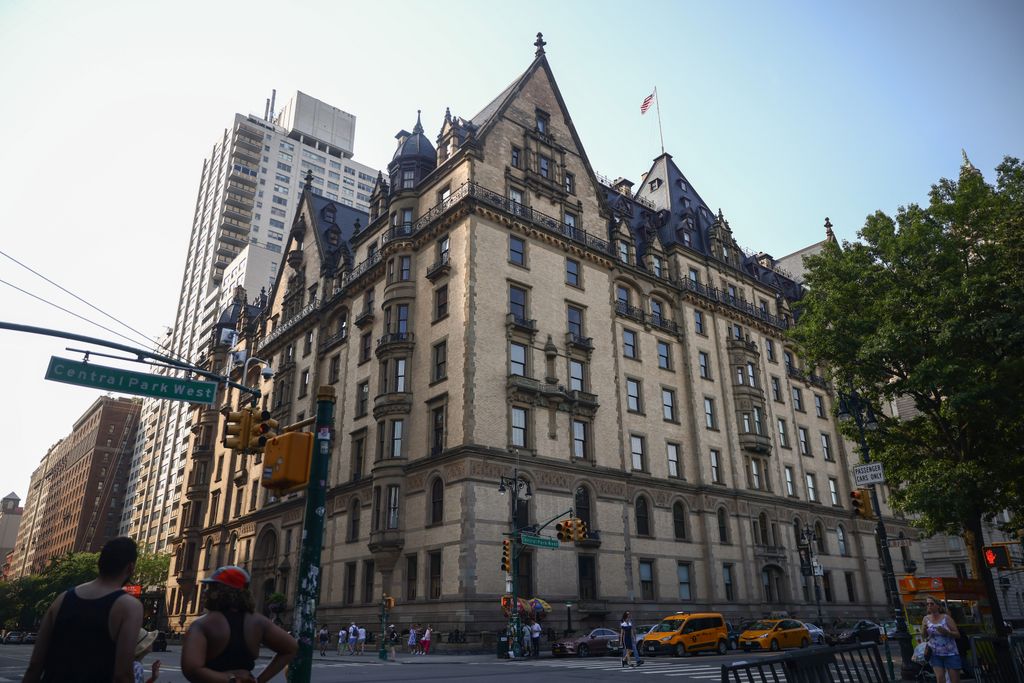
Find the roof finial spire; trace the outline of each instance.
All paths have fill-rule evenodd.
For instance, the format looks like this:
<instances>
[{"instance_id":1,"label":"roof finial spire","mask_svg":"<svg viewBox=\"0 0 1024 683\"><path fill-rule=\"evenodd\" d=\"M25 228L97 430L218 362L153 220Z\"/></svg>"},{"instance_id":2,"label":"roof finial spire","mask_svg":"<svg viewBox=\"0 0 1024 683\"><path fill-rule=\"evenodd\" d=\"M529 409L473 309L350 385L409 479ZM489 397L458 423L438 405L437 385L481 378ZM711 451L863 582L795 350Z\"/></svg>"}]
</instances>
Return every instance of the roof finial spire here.
<instances>
[{"instance_id":1,"label":"roof finial spire","mask_svg":"<svg viewBox=\"0 0 1024 683\"><path fill-rule=\"evenodd\" d=\"M536 47L535 56L539 57L545 54L545 50L544 47L546 43L543 39L543 35L540 31L535 35L537 36L534 45Z\"/></svg>"},{"instance_id":2,"label":"roof finial spire","mask_svg":"<svg viewBox=\"0 0 1024 683\"><path fill-rule=\"evenodd\" d=\"M826 236L826 240L831 242L835 242L836 240L829 217L826 217L824 224Z\"/></svg>"},{"instance_id":3,"label":"roof finial spire","mask_svg":"<svg viewBox=\"0 0 1024 683\"><path fill-rule=\"evenodd\" d=\"M417 109L417 121L414 127L413 134L423 134L423 128L421 122L421 110Z\"/></svg>"},{"instance_id":4,"label":"roof finial spire","mask_svg":"<svg viewBox=\"0 0 1024 683\"><path fill-rule=\"evenodd\" d=\"M304 179L305 180L304 185L304 189L311 189L313 181L313 174L312 169L308 169Z\"/></svg>"}]
</instances>

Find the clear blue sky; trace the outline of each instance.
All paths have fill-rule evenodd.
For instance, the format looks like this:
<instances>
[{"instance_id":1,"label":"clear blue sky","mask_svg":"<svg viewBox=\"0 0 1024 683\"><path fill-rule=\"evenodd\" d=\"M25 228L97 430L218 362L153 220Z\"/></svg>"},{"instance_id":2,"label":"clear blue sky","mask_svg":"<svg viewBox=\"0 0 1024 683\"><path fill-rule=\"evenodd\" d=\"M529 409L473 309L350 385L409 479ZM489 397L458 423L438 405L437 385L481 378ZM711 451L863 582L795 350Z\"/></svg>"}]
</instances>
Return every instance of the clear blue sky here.
<instances>
[{"instance_id":1,"label":"clear blue sky","mask_svg":"<svg viewBox=\"0 0 1024 683\"><path fill-rule=\"evenodd\" d=\"M926 199L930 183L957 172L962 147L988 177L1003 155L1024 156L1024 2L606 2L602 1L487 3L446 0L442 2L65 2L0 0L0 86L4 141L0 180L0 249L27 262L75 292L151 336L173 320L203 157L236 111L261 113L271 89L303 91L357 115L356 160L382 168L392 155L395 131L412 126L419 108L428 132L437 133L446 105L457 115L472 116L529 65L535 32L543 30L552 67L595 169L607 175L638 179L659 151L655 112L639 116L640 101L658 86L667 149L711 207L722 207L741 245L781 256L823 238L823 217L830 216L839 237L852 240L868 213ZM5 384L0 400L6 435L0 495L12 489L24 497L29 475L49 445L66 434L96 393L42 380L49 355L65 352L60 341L0 332ZM0 319L112 336L0 284ZM101 316L0 258L0 277L96 319Z\"/></svg>"}]
</instances>

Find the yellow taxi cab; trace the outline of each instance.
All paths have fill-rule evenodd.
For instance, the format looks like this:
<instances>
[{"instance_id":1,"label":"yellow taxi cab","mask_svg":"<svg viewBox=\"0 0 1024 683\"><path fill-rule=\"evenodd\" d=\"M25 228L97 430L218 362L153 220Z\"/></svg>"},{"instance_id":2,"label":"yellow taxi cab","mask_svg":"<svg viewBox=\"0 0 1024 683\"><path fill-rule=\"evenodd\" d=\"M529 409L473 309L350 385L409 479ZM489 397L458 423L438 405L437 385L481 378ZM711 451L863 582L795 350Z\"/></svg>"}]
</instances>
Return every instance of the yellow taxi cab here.
<instances>
[{"instance_id":1,"label":"yellow taxi cab","mask_svg":"<svg viewBox=\"0 0 1024 683\"><path fill-rule=\"evenodd\" d=\"M684 613L680 612L666 617L646 634L639 644L642 655L655 655L665 653L671 653L681 657L700 651L716 652L725 655L728 650L728 631L723 616L718 613Z\"/></svg>"},{"instance_id":2,"label":"yellow taxi cab","mask_svg":"<svg viewBox=\"0 0 1024 683\"><path fill-rule=\"evenodd\" d=\"M753 623L740 635L738 643L740 648L744 650L766 650L777 651L783 648L792 647L806 648L811 642L809 631L803 623L793 619L765 619Z\"/></svg>"}]
</instances>

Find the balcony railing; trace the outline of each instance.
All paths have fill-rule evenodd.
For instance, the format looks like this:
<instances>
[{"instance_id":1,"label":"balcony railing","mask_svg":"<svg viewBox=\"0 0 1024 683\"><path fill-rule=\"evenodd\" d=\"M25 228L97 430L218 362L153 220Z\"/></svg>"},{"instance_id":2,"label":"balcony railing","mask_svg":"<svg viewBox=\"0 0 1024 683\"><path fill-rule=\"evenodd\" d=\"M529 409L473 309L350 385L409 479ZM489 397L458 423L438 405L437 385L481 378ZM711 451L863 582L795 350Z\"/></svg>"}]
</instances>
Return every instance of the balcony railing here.
<instances>
[{"instance_id":1,"label":"balcony railing","mask_svg":"<svg viewBox=\"0 0 1024 683\"><path fill-rule=\"evenodd\" d=\"M367 306L365 309L356 315L353 322L356 326L361 328L373 321L375 314L374 310L372 306Z\"/></svg>"},{"instance_id":2,"label":"balcony railing","mask_svg":"<svg viewBox=\"0 0 1024 683\"><path fill-rule=\"evenodd\" d=\"M577 348L583 350L589 351L593 350L593 341L591 337L586 337L570 332L566 332L566 344Z\"/></svg>"},{"instance_id":3,"label":"balcony railing","mask_svg":"<svg viewBox=\"0 0 1024 683\"><path fill-rule=\"evenodd\" d=\"M377 349L379 350L385 347L395 344L412 344L414 341L414 334L411 332L393 332L381 336L377 341Z\"/></svg>"},{"instance_id":4,"label":"balcony railing","mask_svg":"<svg viewBox=\"0 0 1024 683\"><path fill-rule=\"evenodd\" d=\"M806 373L803 371L790 365L787 365L787 374L789 377L797 379L819 387L823 389L828 389L828 382L821 376L810 373Z\"/></svg>"},{"instance_id":5,"label":"balcony railing","mask_svg":"<svg viewBox=\"0 0 1024 683\"><path fill-rule=\"evenodd\" d=\"M302 320L318 308L319 302L314 296L308 304L290 318L278 326L262 339L258 348L261 350L278 338L285 332L292 328Z\"/></svg>"},{"instance_id":6,"label":"balcony railing","mask_svg":"<svg viewBox=\"0 0 1024 683\"><path fill-rule=\"evenodd\" d=\"M650 314L649 318L649 322L654 326L674 334L679 334L679 329L678 324L665 318L659 314Z\"/></svg>"},{"instance_id":7,"label":"balcony railing","mask_svg":"<svg viewBox=\"0 0 1024 683\"><path fill-rule=\"evenodd\" d=\"M617 315L629 318L641 323L643 323L645 319L645 314L643 309L630 305L623 301L616 301L615 306L615 311Z\"/></svg>"},{"instance_id":8,"label":"balcony railing","mask_svg":"<svg viewBox=\"0 0 1024 683\"><path fill-rule=\"evenodd\" d=\"M531 334L536 333L537 329L537 324L535 319L528 319L509 312L506 317L506 326Z\"/></svg>"},{"instance_id":9,"label":"balcony railing","mask_svg":"<svg viewBox=\"0 0 1024 683\"><path fill-rule=\"evenodd\" d=\"M449 273L450 271L450 256L448 252L445 252L439 259L427 269L426 275L429 280L434 281L438 278Z\"/></svg>"}]
</instances>

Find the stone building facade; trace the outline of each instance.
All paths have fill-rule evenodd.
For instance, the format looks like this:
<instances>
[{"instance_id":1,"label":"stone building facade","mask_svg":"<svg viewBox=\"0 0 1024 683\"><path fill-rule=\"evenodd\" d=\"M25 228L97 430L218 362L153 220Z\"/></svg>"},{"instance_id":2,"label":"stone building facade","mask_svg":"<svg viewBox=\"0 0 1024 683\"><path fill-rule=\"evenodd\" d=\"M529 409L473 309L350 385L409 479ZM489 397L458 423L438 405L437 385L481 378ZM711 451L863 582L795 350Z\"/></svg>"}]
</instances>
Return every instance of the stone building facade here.
<instances>
[{"instance_id":1,"label":"stone building facade","mask_svg":"<svg viewBox=\"0 0 1024 683\"><path fill-rule=\"evenodd\" d=\"M518 525L539 524L573 507L592 532L585 542L525 553L520 564L520 594L573 604L574 623L603 624L628 608L644 623L676 610L718 610L735 618L781 612L813 618L815 592L800 574L795 532L807 525L818 532L817 550L824 569L822 607L825 616L884 616L886 611L873 524L855 519L849 507L853 453L836 429L831 388L787 347L784 336L801 289L764 254L749 255L740 248L721 212L711 211L668 154L659 155L638 186L597 176L589 162L540 42L530 67L471 120L446 113L434 148L418 119L412 132L401 131L387 181L380 175L366 220L307 190L291 230L282 271L261 310L240 300L222 324L238 329L250 354L273 365L274 380L262 383L255 363L248 381L264 388L263 405L284 425L315 416L317 387L328 383L337 389L319 620L373 620L382 591L399 600L395 619L472 631L497 629L506 579L500 568L502 533L510 530L511 502L498 491L498 478L516 471L530 483L533 498L520 504ZM184 624L199 612L195 581L229 560L249 567L259 606L279 590L292 605L303 509L301 493L275 500L259 488L260 458L221 450L219 412L210 408L196 419L188 479L190 513L183 516L169 590L171 617ZM215 334L210 363L224 363L229 351ZM908 527L885 511L892 535ZM233 390L221 396L225 407L239 404ZM558 629L566 617L562 607L551 618Z\"/></svg>"}]
</instances>

